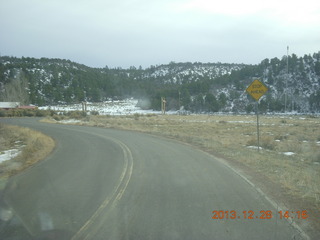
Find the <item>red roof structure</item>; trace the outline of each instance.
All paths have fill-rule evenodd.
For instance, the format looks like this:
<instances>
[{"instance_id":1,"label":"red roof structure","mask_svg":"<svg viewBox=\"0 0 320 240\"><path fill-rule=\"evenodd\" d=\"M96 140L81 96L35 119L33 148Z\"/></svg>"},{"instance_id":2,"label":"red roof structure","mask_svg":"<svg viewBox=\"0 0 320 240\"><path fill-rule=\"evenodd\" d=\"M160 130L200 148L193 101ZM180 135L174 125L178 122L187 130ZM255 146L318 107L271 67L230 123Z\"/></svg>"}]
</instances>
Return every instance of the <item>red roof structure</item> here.
<instances>
[{"instance_id":1,"label":"red roof structure","mask_svg":"<svg viewBox=\"0 0 320 240\"><path fill-rule=\"evenodd\" d=\"M22 109L37 109L37 106L31 105L27 105L25 106L20 106L17 108Z\"/></svg>"}]
</instances>

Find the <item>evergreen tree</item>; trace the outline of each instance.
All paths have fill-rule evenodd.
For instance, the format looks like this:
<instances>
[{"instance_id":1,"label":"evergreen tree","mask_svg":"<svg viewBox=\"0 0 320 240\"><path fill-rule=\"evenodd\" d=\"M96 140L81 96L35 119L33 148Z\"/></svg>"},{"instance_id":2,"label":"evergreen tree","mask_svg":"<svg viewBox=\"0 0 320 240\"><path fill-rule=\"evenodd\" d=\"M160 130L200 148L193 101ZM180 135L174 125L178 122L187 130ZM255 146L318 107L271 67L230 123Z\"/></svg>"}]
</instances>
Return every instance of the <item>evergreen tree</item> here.
<instances>
[{"instance_id":1,"label":"evergreen tree","mask_svg":"<svg viewBox=\"0 0 320 240\"><path fill-rule=\"evenodd\" d=\"M219 110L219 104L216 98L213 94L209 93L207 95L206 93L205 100L205 107L207 111L212 112L218 112Z\"/></svg>"}]
</instances>

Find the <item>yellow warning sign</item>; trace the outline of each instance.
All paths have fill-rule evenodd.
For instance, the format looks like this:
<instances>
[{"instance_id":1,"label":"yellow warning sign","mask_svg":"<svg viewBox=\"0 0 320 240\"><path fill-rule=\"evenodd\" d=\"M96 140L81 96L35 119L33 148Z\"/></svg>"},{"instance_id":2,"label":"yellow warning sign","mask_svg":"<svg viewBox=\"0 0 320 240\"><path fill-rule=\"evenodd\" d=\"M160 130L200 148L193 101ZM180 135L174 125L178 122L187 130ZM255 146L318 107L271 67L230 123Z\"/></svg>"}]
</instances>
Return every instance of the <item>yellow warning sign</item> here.
<instances>
[{"instance_id":1,"label":"yellow warning sign","mask_svg":"<svg viewBox=\"0 0 320 240\"><path fill-rule=\"evenodd\" d=\"M254 80L249 86L246 90L248 94L250 94L257 102L268 90L268 89L263 83L258 80Z\"/></svg>"}]
</instances>

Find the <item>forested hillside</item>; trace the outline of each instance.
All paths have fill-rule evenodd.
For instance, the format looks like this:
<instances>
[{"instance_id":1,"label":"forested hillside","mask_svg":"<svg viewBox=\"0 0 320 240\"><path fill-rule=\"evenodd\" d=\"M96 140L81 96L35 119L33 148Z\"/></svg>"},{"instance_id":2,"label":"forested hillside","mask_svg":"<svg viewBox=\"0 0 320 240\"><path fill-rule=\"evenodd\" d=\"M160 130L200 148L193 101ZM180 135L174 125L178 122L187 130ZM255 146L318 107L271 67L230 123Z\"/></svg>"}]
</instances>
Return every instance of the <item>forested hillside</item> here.
<instances>
[{"instance_id":1,"label":"forested hillside","mask_svg":"<svg viewBox=\"0 0 320 240\"><path fill-rule=\"evenodd\" d=\"M72 62L68 60L40 58L42 59L25 58L1 57L0 72L2 100L8 96L12 101L16 94L9 96L6 93L7 89L13 88L12 85L16 86L27 83L28 87L27 90L29 98L23 99L23 102L39 105L47 104L68 103L82 101L86 98L90 99L92 101L99 101L104 97L109 97L113 96L113 87L110 80L106 74L103 74L101 70L87 67L83 65Z\"/></svg>"},{"instance_id":2,"label":"forested hillside","mask_svg":"<svg viewBox=\"0 0 320 240\"><path fill-rule=\"evenodd\" d=\"M253 80L257 78L264 82L269 89L268 93L260 100L260 109L264 112L284 112L285 95L287 99L286 110L300 112L320 112L320 52L304 56L299 58L294 54L288 57L289 68L287 73L287 57L262 60L261 64L255 65L213 63L176 63L172 62L164 65L152 66L146 69L132 67L128 69L114 68L92 68L67 60L42 58L38 59L30 58L0 57L0 101L19 101L25 104L52 105L59 103L73 103L86 100L96 102L108 99L115 99L133 97L141 100L141 107L159 110L161 97L166 97L168 110L177 110L181 108L194 112L215 112L219 111L236 112L253 112L254 102L246 93L245 89Z\"/></svg>"}]
</instances>

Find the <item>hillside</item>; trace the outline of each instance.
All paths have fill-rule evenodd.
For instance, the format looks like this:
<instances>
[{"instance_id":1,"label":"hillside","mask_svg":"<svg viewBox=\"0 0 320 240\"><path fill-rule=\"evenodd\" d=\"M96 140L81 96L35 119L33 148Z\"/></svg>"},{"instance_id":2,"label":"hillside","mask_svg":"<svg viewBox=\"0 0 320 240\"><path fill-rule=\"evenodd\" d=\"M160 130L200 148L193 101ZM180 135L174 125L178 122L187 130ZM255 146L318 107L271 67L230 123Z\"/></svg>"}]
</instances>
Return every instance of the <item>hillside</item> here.
<instances>
[{"instance_id":1,"label":"hillside","mask_svg":"<svg viewBox=\"0 0 320 240\"><path fill-rule=\"evenodd\" d=\"M287 98L286 111L305 112L320 112L320 52L304 56L299 58L294 54L288 57L289 75L287 71L287 60L286 56L281 59L276 58L263 60L259 65L252 65L216 63L176 63L172 62L164 65L152 66L146 69L132 67L128 69L114 68L92 68L67 60L42 58L38 59L30 58L0 57L0 101L19 101L26 104L30 103L38 105L54 105L60 103L75 103L85 100L95 102L103 101L107 99L120 99L130 97L141 99L141 107L159 110L161 97L166 97L168 110L177 110L181 107L192 112L214 112L218 111L237 112L251 112L254 108L254 102L245 92L246 87L251 83L253 79L258 78L264 82L270 90L260 101L260 109L264 112L284 112L285 94Z\"/></svg>"},{"instance_id":2,"label":"hillside","mask_svg":"<svg viewBox=\"0 0 320 240\"><path fill-rule=\"evenodd\" d=\"M250 112L254 108L252 100L244 91L251 81L257 78L263 81L269 89L268 93L260 99L260 109L264 112L284 112L285 94L287 98L286 111L306 113L307 112L320 112L320 52L311 55L307 55L299 58L294 54L288 58L288 73L287 70L287 60L286 56L281 59L276 58L263 60L259 65L244 68L239 71L234 72L230 75L226 75L219 78L215 79L214 83L222 83L222 85L217 87L217 92L225 92L227 96L229 110L234 111L245 111Z\"/></svg>"},{"instance_id":3,"label":"hillside","mask_svg":"<svg viewBox=\"0 0 320 240\"><path fill-rule=\"evenodd\" d=\"M42 59L26 58L1 57L0 72L0 79L2 91L2 98L9 98L8 101L20 96L12 90L21 87L18 85L27 85L28 98L21 99L21 102L32 103L38 105L48 104L67 103L82 101L87 98L93 101L100 101L102 97L107 97L112 96L113 89L106 74L102 74L100 70L87 67L83 65L72 62L68 60L40 58ZM11 91L11 94L5 94L4 89Z\"/></svg>"}]
</instances>

